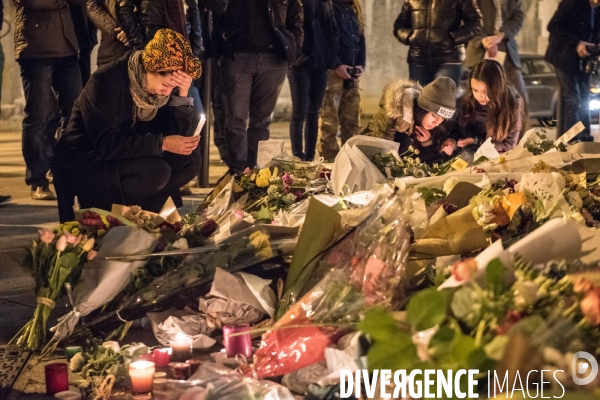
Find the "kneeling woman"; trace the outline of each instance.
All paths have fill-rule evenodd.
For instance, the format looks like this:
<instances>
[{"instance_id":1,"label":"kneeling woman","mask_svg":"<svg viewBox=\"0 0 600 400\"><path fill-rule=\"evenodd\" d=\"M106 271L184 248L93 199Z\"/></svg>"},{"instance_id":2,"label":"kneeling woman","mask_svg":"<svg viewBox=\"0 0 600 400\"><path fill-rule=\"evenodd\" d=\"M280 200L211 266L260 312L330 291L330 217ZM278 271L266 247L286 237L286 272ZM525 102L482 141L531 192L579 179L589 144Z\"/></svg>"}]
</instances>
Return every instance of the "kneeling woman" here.
<instances>
[{"instance_id":1,"label":"kneeling woman","mask_svg":"<svg viewBox=\"0 0 600 400\"><path fill-rule=\"evenodd\" d=\"M459 151L462 158L469 162L478 148L489 137L499 153L509 151L516 146L522 128L523 110L523 101L515 89L507 83L503 67L494 60L484 59L475 65L470 74L470 87L465 94L459 111L457 128L443 144L442 149L447 155Z\"/></svg>"},{"instance_id":2,"label":"kneeling woman","mask_svg":"<svg viewBox=\"0 0 600 400\"><path fill-rule=\"evenodd\" d=\"M443 161L446 157L440 151L440 145L446 138L448 120L454 115L456 104L456 85L453 80L447 77L440 77L422 88L418 83L403 79L390 83L385 87L380 103L380 110L375 114L362 134L396 141L400 143L399 154L405 152L410 145L419 150L418 158L425 163L435 163Z\"/></svg>"},{"instance_id":3,"label":"kneeling woman","mask_svg":"<svg viewBox=\"0 0 600 400\"><path fill-rule=\"evenodd\" d=\"M56 147L53 162L54 179L58 197L60 222L73 219L73 202L76 195L82 208L95 207L110 210L112 204L139 205L145 210L158 212L168 197L172 196L177 206L183 205L177 190L197 174L200 162L196 149L199 137L193 135L192 119L194 115L193 100L188 93L192 80L199 78L201 71L200 61L192 55L191 48L183 36L169 29L161 29L142 51L129 52L120 59L96 71L75 103L65 135L61 137Z\"/></svg>"}]
</instances>

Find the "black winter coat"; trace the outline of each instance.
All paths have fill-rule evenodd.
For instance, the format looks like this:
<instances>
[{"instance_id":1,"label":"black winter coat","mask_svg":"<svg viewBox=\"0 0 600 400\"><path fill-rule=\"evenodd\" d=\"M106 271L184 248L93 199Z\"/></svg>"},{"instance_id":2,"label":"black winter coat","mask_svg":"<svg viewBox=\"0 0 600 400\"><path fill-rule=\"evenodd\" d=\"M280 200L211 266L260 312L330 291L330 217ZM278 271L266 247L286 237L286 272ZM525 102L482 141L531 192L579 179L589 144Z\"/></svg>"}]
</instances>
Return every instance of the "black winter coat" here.
<instances>
[{"instance_id":1,"label":"black winter coat","mask_svg":"<svg viewBox=\"0 0 600 400\"><path fill-rule=\"evenodd\" d=\"M102 33L101 40L97 55L97 64L102 65L116 60L123 56L128 50L126 46L117 39L117 33L114 29L120 27L116 15L116 4L117 0L87 0L87 9L90 20L99 28Z\"/></svg>"},{"instance_id":2,"label":"black winter coat","mask_svg":"<svg viewBox=\"0 0 600 400\"><path fill-rule=\"evenodd\" d=\"M300 0L268 0L268 17L276 35L284 50L288 65L294 65L301 50L304 37L303 26L303 10ZM219 40L217 56L233 56L232 52L234 37L239 34L242 24L242 18L245 18L244 12L244 0L229 0L226 11L221 15L215 32Z\"/></svg>"},{"instance_id":3,"label":"black winter coat","mask_svg":"<svg viewBox=\"0 0 600 400\"><path fill-rule=\"evenodd\" d=\"M122 190L118 167L118 160L158 157L162 156L162 137L171 134L190 135L193 113L193 105L188 105L175 107L167 105L160 108L152 121L137 121L134 125L133 110L133 100L129 90L130 82L127 70L128 59L132 52L128 52L117 61L100 68L93 74L81 94L75 102L66 132L57 143L54 154L52 169L60 178L63 189L75 190L82 204L99 204L109 210L113 202L122 201ZM92 187L88 177L102 175L106 178Z\"/></svg>"},{"instance_id":4,"label":"black winter coat","mask_svg":"<svg viewBox=\"0 0 600 400\"><path fill-rule=\"evenodd\" d=\"M339 32L339 45L335 67L342 65L357 66L366 66L366 47L364 34L361 29L359 20L353 9L351 2L334 2L334 13Z\"/></svg>"},{"instance_id":5,"label":"black winter coat","mask_svg":"<svg viewBox=\"0 0 600 400\"><path fill-rule=\"evenodd\" d=\"M65 57L78 54L79 47L70 13L69 4L64 0L13 0L16 10L14 38L15 46L15 59L52 58Z\"/></svg>"},{"instance_id":6,"label":"black winter coat","mask_svg":"<svg viewBox=\"0 0 600 400\"><path fill-rule=\"evenodd\" d=\"M153 38L156 31L162 28L173 28L169 22L165 0L118 0L116 6L116 13L119 24L125 33L132 48L140 50ZM187 26L189 38L193 53L198 57L202 57L204 52L204 45L202 35L202 29L200 21L200 12L197 0L184 0L188 7L187 14Z\"/></svg>"},{"instance_id":7,"label":"black winter coat","mask_svg":"<svg viewBox=\"0 0 600 400\"><path fill-rule=\"evenodd\" d=\"M339 34L333 10L331 0L303 0L304 22L303 26L304 34L304 39L301 52L295 65L315 69L331 69L335 68L336 56L338 52L339 44Z\"/></svg>"},{"instance_id":8,"label":"black winter coat","mask_svg":"<svg viewBox=\"0 0 600 400\"><path fill-rule=\"evenodd\" d=\"M572 74L580 70L580 58L577 53L576 49L579 41L585 41L595 43L600 42L600 10L596 10L593 31L591 26L592 12L589 0L562 0L559 4L558 8L548 25L547 29L550 34L548 47L545 56L545 60L567 74Z\"/></svg>"},{"instance_id":9,"label":"black winter coat","mask_svg":"<svg viewBox=\"0 0 600 400\"><path fill-rule=\"evenodd\" d=\"M481 34L482 24L482 17L475 0L405 0L400 14L394 24L394 34L401 43L409 45L408 62L414 64L428 67L432 67L447 63L461 63L465 44L474 37Z\"/></svg>"}]
</instances>

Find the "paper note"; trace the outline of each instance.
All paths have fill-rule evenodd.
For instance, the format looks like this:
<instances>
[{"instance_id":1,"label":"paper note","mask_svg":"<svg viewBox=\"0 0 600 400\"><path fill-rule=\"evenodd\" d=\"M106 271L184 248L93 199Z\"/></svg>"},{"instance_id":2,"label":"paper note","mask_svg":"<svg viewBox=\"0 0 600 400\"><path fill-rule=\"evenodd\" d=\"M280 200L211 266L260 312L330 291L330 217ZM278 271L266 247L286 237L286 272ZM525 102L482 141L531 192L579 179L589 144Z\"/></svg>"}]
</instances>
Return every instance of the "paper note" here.
<instances>
[{"instance_id":1,"label":"paper note","mask_svg":"<svg viewBox=\"0 0 600 400\"><path fill-rule=\"evenodd\" d=\"M492 57L487 50L484 57L484 59L490 59L496 61L502 65L504 65L504 62L506 58L506 52L501 51L497 51L496 55Z\"/></svg>"},{"instance_id":2,"label":"paper note","mask_svg":"<svg viewBox=\"0 0 600 400\"><path fill-rule=\"evenodd\" d=\"M467 168L468 167L468 163L460 158L458 158L455 162L451 164L451 167L459 171Z\"/></svg>"},{"instance_id":3,"label":"paper note","mask_svg":"<svg viewBox=\"0 0 600 400\"><path fill-rule=\"evenodd\" d=\"M566 144L571 140L578 134L583 131L585 127L581 121L580 121L572 127L553 143L555 144L553 145L557 146L561 143Z\"/></svg>"}]
</instances>

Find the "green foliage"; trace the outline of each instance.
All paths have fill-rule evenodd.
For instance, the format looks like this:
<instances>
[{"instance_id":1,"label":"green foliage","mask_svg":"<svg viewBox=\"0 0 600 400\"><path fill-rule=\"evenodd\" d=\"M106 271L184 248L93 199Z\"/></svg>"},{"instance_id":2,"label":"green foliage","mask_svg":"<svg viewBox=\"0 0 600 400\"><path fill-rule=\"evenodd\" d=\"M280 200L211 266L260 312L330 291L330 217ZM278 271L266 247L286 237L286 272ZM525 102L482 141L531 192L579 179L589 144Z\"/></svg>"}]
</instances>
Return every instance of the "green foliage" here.
<instances>
[{"instance_id":1,"label":"green foliage","mask_svg":"<svg viewBox=\"0 0 600 400\"><path fill-rule=\"evenodd\" d=\"M415 294L408 304L407 309L407 316L410 323L418 331L429 329L439 324L445 319L448 306L448 299L446 293L433 288L429 288L421 291Z\"/></svg>"}]
</instances>

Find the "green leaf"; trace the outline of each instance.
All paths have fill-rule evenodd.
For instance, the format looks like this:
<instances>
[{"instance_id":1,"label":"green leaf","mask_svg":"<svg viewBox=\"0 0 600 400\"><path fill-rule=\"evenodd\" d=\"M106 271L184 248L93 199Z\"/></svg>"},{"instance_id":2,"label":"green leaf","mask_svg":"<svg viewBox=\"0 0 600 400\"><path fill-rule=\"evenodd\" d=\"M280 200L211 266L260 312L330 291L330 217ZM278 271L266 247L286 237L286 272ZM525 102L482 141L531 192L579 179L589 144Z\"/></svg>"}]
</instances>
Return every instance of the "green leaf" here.
<instances>
[{"instance_id":1,"label":"green leaf","mask_svg":"<svg viewBox=\"0 0 600 400\"><path fill-rule=\"evenodd\" d=\"M494 370L496 365L496 361L488 357L485 350L482 348L476 348L468 355L466 368L471 369L478 369L480 374L484 373L488 371Z\"/></svg>"},{"instance_id":2,"label":"green leaf","mask_svg":"<svg viewBox=\"0 0 600 400\"><path fill-rule=\"evenodd\" d=\"M389 336L385 339L374 341L367 354L368 365L370 370L379 369L389 369L393 370L406 369L410 369L413 364L418 361L417 350L415 345L413 344L411 335L403 332L398 332Z\"/></svg>"},{"instance_id":3,"label":"green leaf","mask_svg":"<svg viewBox=\"0 0 600 400\"><path fill-rule=\"evenodd\" d=\"M472 310L473 306L475 303L473 296L474 290L470 287L464 286L455 292L452 298L451 305L451 309L454 316L460 319L465 318Z\"/></svg>"},{"instance_id":4,"label":"green leaf","mask_svg":"<svg viewBox=\"0 0 600 400\"><path fill-rule=\"evenodd\" d=\"M415 330L420 331L431 328L439 324L445 319L448 302L448 298L446 292L440 291L434 288L430 288L421 291L414 295L408 304L407 309L407 316L409 323L413 326Z\"/></svg>"},{"instance_id":5,"label":"green leaf","mask_svg":"<svg viewBox=\"0 0 600 400\"><path fill-rule=\"evenodd\" d=\"M261 221L271 221L273 220L273 216L271 211L266 207L265 206L261 206L260 212L259 210L257 214L257 219Z\"/></svg>"},{"instance_id":6,"label":"green leaf","mask_svg":"<svg viewBox=\"0 0 600 400\"><path fill-rule=\"evenodd\" d=\"M489 262L486 268L486 282L487 288L496 294L501 294L504 290L504 273L505 269L502 263L499 258L495 258Z\"/></svg>"},{"instance_id":7,"label":"green leaf","mask_svg":"<svg viewBox=\"0 0 600 400\"><path fill-rule=\"evenodd\" d=\"M429 351L432 356L438 359L448 354L451 348L451 345L454 340L455 335L456 331L449 326L442 326L435 334L432 338L429 344Z\"/></svg>"},{"instance_id":8,"label":"green leaf","mask_svg":"<svg viewBox=\"0 0 600 400\"><path fill-rule=\"evenodd\" d=\"M374 340L386 340L389 336L399 332L397 325L391 314L387 312L381 307L375 307L365 312L364 318L358 325L358 329L365 334L367 334Z\"/></svg>"},{"instance_id":9,"label":"green leaf","mask_svg":"<svg viewBox=\"0 0 600 400\"><path fill-rule=\"evenodd\" d=\"M486 355L490 358L494 360L501 360L504 354L505 349L509 339L508 335L498 335L489 343L484 347Z\"/></svg>"},{"instance_id":10,"label":"green leaf","mask_svg":"<svg viewBox=\"0 0 600 400\"><path fill-rule=\"evenodd\" d=\"M75 253L73 252L70 252L66 253L61 253L60 258L60 265L65 268L71 269L76 267L79 264L80 260L79 256Z\"/></svg>"}]
</instances>

